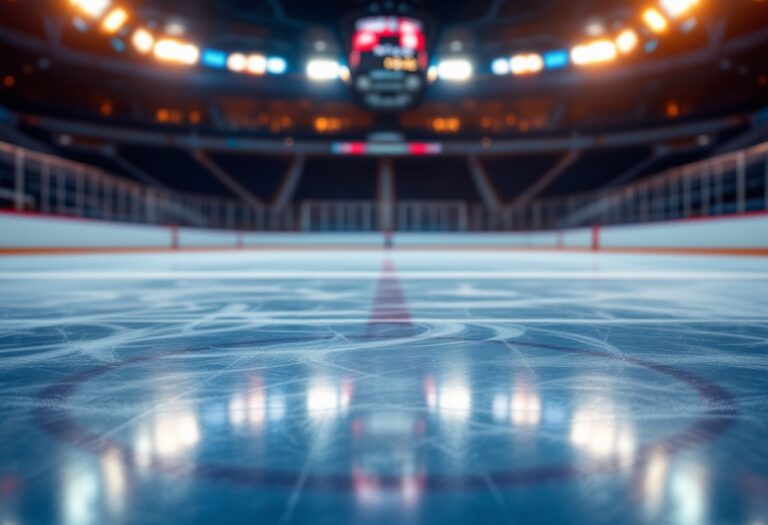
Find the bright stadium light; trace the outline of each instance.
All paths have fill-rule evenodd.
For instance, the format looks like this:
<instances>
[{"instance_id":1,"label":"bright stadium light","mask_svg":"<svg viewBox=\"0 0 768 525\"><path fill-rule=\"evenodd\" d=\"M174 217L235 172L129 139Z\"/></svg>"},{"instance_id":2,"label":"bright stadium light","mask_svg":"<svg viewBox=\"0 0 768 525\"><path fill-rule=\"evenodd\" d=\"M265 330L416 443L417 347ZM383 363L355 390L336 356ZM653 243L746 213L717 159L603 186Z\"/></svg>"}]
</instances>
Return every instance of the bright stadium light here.
<instances>
[{"instance_id":1,"label":"bright stadium light","mask_svg":"<svg viewBox=\"0 0 768 525\"><path fill-rule=\"evenodd\" d=\"M244 54L240 53L233 53L228 56L227 62L227 68L231 71L237 73L244 72L247 66L248 59Z\"/></svg>"},{"instance_id":2,"label":"bright stadium light","mask_svg":"<svg viewBox=\"0 0 768 525\"><path fill-rule=\"evenodd\" d=\"M335 80L339 78L341 74L341 66L336 60L316 58L309 61L306 68L306 74L310 80L318 82Z\"/></svg>"},{"instance_id":3,"label":"bright stadium light","mask_svg":"<svg viewBox=\"0 0 768 525\"><path fill-rule=\"evenodd\" d=\"M148 30L139 27L133 34L131 40L134 47L139 53L146 54L150 52L154 48L155 38Z\"/></svg>"},{"instance_id":4,"label":"bright stadium light","mask_svg":"<svg viewBox=\"0 0 768 525\"><path fill-rule=\"evenodd\" d=\"M667 30L669 24L667 20L661 12L654 8L649 8L644 11L642 17L649 29L655 33L661 33Z\"/></svg>"},{"instance_id":5,"label":"bright stadium light","mask_svg":"<svg viewBox=\"0 0 768 525\"><path fill-rule=\"evenodd\" d=\"M267 61L267 70L270 74L279 75L284 74L287 70L287 64L286 60L280 57L270 57Z\"/></svg>"},{"instance_id":6,"label":"bright stadium light","mask_svg":"<svg viewBox=\"0 0 768 525\"><path fill-rule=\"evenodd\" d=\"M351 73L350 68L344 65L340 65L339 72L339 78L344 82L348 84L351 78Z\"/></svg>"},{"instance_id":7,"label":"bright stadium light","mask_svg":"<svg viewBox=\"0 0 768 525\"><path fill-rule=\"evenodd\" d=\"M528 74L528 55L516 55L511 58L510 62L510 66L511 72L515 75L519 75Z\"/></svg>"},{"instance_id":8,"label":"bright stadium light","mask_svg":"<svg viewBox=\"0 0 768 525\"><path fill-rule=\"evenodd\" d=\"M562 50L553 50L548 52L543 55L544 62L547 69L561 69L567 67L570 61L570 54L568 50L560 49Z\"/></svg>"},{"instance_id":9,"label":"bright stadium light","mask_svg":"<svg viewBox=\"0 0 768 525\"><path fill-rule=\"evenodd\" d=\"M101 18L112 2L109 0L70 0L70 4L73 5L86 15L92 18Z\"/></svg>"},{"instance_id":10,"label":"bright stadium light","mask_svg":"<svg viewBox=\"0 0 768 525\"><path fill-rule=\"evenodd\" d=\"M492 61L491 68L493 74L501 76L504 75L508 75L510 72L510 64L509 59L505 58L498 58Z\"/></svg>"},{"instance_id":11,"label":"bright stadium light","mask_svg":"<svg viewBox=\"0 0 768 525\"><path fill-rule=\"evenodd\" d=\"M544 67L544 61L540 54L533 53L521 54L513 56L510 61L510 68L513 75L525 75L539 73Z\"/></svg>"},{"instance_id":12,"label":"bright stadium light","mask_svg":"<svg viewBox=\"0 0 768 525\"><path fill-rule=\"evenodd\" d=\"M577 65L588 65L609 62L615 59L618 53L616 45L609 40L598 40L588 44L580 45L573 48L571 52L571 58L573 63Z\"/></svg>"},{"instance_id":13,"label":"bright stadium light","mask_svg":"<svg viewBox=\"0 0 768 525\"><path fill-rule=\"evenodd\" d=\"M267 59L265 56L258 54L253 54L248 57L247 64L246 68L248 73L255 75L264 75L267 70Z\"/></svg>"},{"instance_id":14,"label":"bright stadium light","mask_svg":"<svg viewBox=\"0 0 768 525\"><path fill-rule=\"evenodd\" d=\"M454 82L466 82L470 80L473 74L473 68L472 64L469 60L461 58L454 58L450 59L446 59L440 62L437 67L437 75L442 80Z\"/></svg>"},{"instance_id":15,"label":"bright stadium light","mask_svg":"<svg viewBox=\"0 0 768 525\"><path fill-rule=\"evenodd\" d=\"M178 61L183 64L190 65L196 64L199 61L200 53L199 49L196 45L188 44L182 44L180 51L178 55Z\"/></svg>"},{"instance_id":16,"label":"bright stadium light","mask_svg":"<svg viewBox=\"0 0 768 525\"><path fill-rule=\"evenodd\" d=\"M101 27L104 32L111 34L118 32L125 24L130 16L124 8L118 7L108 13L101 23Z\"/></svg>"},{"instance_id":17,"label":"bright stadium light","mask_svg":"<svg viewBox=\"0 0 768 525\"><path fill-rule=\"evenodd\" d=\"M215 49L204 49L201 55L201 63L206 66L211 68L220 69L226 68L227 64L227 53L223 51Z\"/></svg>"},{"instance_id":18,"label":"bright stadium light","mask_svg":"<svg viewBox=\"0 0 768 525\"><path fill-rule=\"evenodd\" d=\"M171 62L175 62L186 65L193 65L198 62L200 54L199 49L195 45L172 39L162 39L155 44L154 51L155 57L162 61Z\"/></svg>"},{"instance_id":19,"label":"bright stadium light","mask_svg":"<svg viewBox=\"0 0 768 525\"><path fill-rule=\"evenodd\" d=\"M632 29L625 29L616 37L616 46L621 53L628 54L635 50L639 43L639 38L636 32Z\"/></svg>"},{"instance_id":20,"label":"bright stadium light","mask_svg":"<svg viewBox=\"0 0 768 525\"><path fill-rule=\"evenodd\" d=\"M166 61L174 61L177 59L180 47L180 43L174 40L165 39L157 42L154 47L154 54L156 58Z\"/></svg>"},{"instance_id":21,"label":"bright stadium light","mask_svg":"<svg viewBox=\"0 0 768 525\"><path fill-rule=\"evenodd\" d=\"M432 65L428 67L427 72L427 81L431 84L435 82L436 81L438 77L438 73L437 66L433 65Z\"/></svg>"},{"instance_id":22,"label":"bright stadium light","mask_svg":"<svg viewBox=\"0 0 768 525\"><path fill-rule=\"evenodd\" d=\"M670 18L677 18L687 13L694 7L699 4L699 0L661 0L661 6Z\"/></svg>"}]
</instances>

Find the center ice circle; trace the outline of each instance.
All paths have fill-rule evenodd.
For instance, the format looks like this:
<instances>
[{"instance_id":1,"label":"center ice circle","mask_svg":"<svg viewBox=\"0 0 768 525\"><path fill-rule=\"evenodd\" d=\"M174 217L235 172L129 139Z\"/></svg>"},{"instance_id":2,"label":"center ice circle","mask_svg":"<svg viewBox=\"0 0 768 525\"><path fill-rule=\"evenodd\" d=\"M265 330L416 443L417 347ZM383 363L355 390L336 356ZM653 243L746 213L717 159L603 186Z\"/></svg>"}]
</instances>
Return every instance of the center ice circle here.
<instances>
[{"instance_id":1,"label":"center ice circle","mask_svg":"<svg viewBox=\"0 0 768 525\"><path fill-rule=\"evenodd\" d=\"M630 470L646 463L655 453L672 454L714 438L728 428L735 410L731 396L719 386L676 368L600 350L557 345L555 341L482 339L457 337L410 337L336 334L332 336L236 343L189 350L161 352L91 369L54 384L40 395L45 402L36 414L41 425L54 436L100 455L111 454L138 472L157 472L259 486L292 486L300 479L309 488L364 491L383 488L407 495L408 491L483 488L490 480L499 485L520 485ZM651 417L661 389L665 414L678 414L680 418L659 420Z\"/></svg>"}]
</instances>

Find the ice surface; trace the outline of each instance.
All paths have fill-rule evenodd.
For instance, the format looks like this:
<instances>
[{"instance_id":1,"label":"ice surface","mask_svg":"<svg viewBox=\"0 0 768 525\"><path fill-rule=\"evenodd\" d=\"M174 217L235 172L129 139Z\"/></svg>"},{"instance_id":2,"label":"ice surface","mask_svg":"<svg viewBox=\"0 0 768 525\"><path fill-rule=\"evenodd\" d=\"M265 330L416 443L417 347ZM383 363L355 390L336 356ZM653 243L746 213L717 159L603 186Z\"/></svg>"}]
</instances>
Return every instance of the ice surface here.
<instances>
[{"instance_id":1,"label":"ice surface","mask_svg":"<svg viewBox=\"0 0 768 525\"><path fill-rule=\"evenodd\" d=\"M0 268L0 525L52 524L427 523L768 524L768 259L753 258L480 252L258 252L2 258Z\"/></svg>"}]
</instances>

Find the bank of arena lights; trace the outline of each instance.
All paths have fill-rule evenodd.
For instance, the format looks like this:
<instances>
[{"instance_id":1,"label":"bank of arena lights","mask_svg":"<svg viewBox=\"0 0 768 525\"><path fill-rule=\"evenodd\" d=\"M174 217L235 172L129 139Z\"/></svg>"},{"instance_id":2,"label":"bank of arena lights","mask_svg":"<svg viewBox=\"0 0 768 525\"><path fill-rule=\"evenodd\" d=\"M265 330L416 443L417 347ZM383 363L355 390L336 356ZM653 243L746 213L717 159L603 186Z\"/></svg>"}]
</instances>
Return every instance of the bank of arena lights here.
<instances>
[{"instance_id":1,"label":"bank of arena lights","mask_svg":"<svg viewBox=\"0 0 768 525\"><path fill-rule=\"evenodd\" d=\"M537 74L545 68L545 60L543 56L537 53L525 53L515 55L510 58L498 58L492 62L492 72L496 75L505 75L512 74L516 76Z\"/></svg>"},{"instance_id":2,"label":"bank of arena lights","mask_svg":"<svg viewBox=\"0 0 768 525\"><path fill-rule=\"evenodd\" d=\"M515 75L533 75L545 70L562 69L570 65L586 67L613 62L621 55L629 55L651 42L656 43L658 36L668 32L673 23L682 18L680 27L684 29L694 9L701 4L703 0L657 0L654 5L648 6L638 14L638 18L612 35L606 35L605 38L579 43L570 49L552 50L541 53L523 53L515 55L510 58L504 57L497 58L491 61L491 72L498 76Z\"/></svg>"},{"instance_id":3,"label":"bank of arena lights","mask_svg":"<svg viewBox=\"0 0 768 525\"><path fill-rule=\"evenodd\" d=\"M233 73L255 76L282 75L288 71L288 63L281 57L238 51L230 52L213 49L202 49L195 44L160 32L156 34L148 28L135 23L129 9L112 0L67 0L78 16L82 17L81 23L98 25L102 32L120 40L126 39L137 53L155 57L158 61L179 66L193 66L198 64L207 68L227 70ZM494 59L491 64L491 72L496 75L535 75L544 70L555 70L573 66L587 66L612 62L622 55L628 55L652 42L657 42L658 36L668 32L673 23L684 28L694 10L703 0L657 0L641 11L635 23L630 23L619 31L602 39L580 43L569 49L550 50L542 53L530 52ZM470 81L474 74L474 67L470 59L465 57L450 57L439 61L428 69L427 79L430 84L438 80L459 83ZM336 60L318 57L308 61L305 74L311 81L324 82L340 79L349 82L349 70Z\"/></svg>"},{"instance_id":4,"label":"bank of arena lights","mask_svg":"<svg viewBox=\"0 0 768 525\"><path fill-rule=\"evenodd\" d=\"M268 57L262 54L248 54L237 52L227 55L224 51L210 50L205 50L203 56L203 64L209 67L222 69L225 68L234 73L243 73L258 76L262 76L267 74L278 75L284 74L287 70L287 62L282 57Z\"/></svg>"},{"instance_id":5,"label":"bank of arena lights","mask_svg":"<svg viewBox=\"0 0 768 525\"><path fill-rule=\"evenodd\" d=\"M161 63L179 66L194 66L199 64L207 68L220 69L228 69L233 72L258 76L271 75L281 75L287 73L288 65L284 58L255 53L228 52L214 49L202 49L194 43L168 34L155 33L147 27L135 24L129 9L111 0L68 0L78 16L89 20L87 24L92 23L100 28L101 32L118 39L122 46L122 39L129 43L138 54L152 56Z\"/></svg>"}]
</instances>

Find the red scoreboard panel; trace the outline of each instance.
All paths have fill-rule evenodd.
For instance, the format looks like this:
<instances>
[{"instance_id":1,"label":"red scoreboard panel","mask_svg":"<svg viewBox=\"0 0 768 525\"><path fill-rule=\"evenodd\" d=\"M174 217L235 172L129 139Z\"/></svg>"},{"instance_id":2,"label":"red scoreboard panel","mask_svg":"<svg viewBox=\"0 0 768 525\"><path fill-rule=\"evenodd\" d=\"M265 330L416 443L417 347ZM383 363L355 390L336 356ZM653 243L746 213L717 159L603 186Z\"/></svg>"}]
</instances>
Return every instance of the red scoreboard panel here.
<instances>
[{"instance_id":1,"label":"red scoreboard panel","mask_svg":"<svg viewBox=\"0 0 768 525\"><path fill-rule=\"evenodd\" d=\"M411 18L391 16L378 16L359 19L355 25L349 60L353 89L364 104L373 109L380 110L399 110L412 105L420 98L426 88L426 73L429 63L424 29L421 21Z\"/></svg>"}]
</instances>

